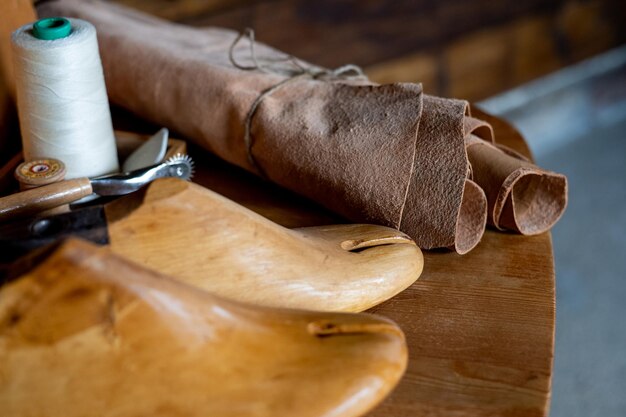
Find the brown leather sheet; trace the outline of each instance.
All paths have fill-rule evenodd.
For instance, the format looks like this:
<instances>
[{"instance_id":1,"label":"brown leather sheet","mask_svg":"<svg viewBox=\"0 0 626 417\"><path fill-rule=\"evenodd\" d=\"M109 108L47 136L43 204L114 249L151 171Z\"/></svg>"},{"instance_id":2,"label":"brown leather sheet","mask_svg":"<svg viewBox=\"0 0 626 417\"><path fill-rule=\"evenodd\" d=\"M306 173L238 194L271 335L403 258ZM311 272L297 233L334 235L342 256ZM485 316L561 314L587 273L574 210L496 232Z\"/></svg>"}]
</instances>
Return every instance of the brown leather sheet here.
<instances>
[{"instance_id":1,"label":"brown leather sheet","mask_svg":"<svg viewBox=\"0 0 626 417\"><path fill-rule=\"evenodd\" d=\"M290 77L273 71L241 70L229 60L228 51L237 35L234 31L216 28L196 29L163 21L120 6L95 0L59 0L40 5L39 12L42 16L60 15L83 18L96 25L109 96L112 101L149 120L176 130L222 158L315 201L355 222L376 223L400 229L408 234L424 249L448 247L465 254L479 242L488 218L495 226L530 234L547 230L562 213L566 196L565 178L539 169L526 161L510 155L472 133L483 137L491 130L483 122L469 118L468 102L424 95L420 84L401 83L377 85L362 77L325 80L305 76L292 80L265 97L254 113L250 127L251 147L245 141L245 121L251 107L260 94ZM258 42L255 55L264 62L285 62L283 53ZM243 42L233 50L240 61L251 65L249 48ZM313 65L298 61L302 67L316 69Z\"/></svg>"}]
</instances>

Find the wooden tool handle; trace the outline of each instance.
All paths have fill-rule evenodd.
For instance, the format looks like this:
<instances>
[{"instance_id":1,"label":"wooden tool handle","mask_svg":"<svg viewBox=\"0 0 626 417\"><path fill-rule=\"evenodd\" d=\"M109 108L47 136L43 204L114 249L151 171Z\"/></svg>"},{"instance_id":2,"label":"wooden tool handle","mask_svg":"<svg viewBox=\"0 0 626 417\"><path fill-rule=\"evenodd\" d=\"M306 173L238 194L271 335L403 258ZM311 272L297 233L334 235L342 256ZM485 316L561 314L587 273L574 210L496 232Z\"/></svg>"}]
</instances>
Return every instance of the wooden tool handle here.
<instances>
[{"instance_id":1,"label":"wooden tool handle","mask_svg":"<svg viewBox=\"0 0 626 417\"><path fill-rule=\"evenodd\" d=\"M19 217L25 217L31 215L72 202L89 195L93 192L90 180L86 178L75 179L63 181L17 193L11 195L6 197L0 198L0 222Z\"/></svg>"}]
</instances>

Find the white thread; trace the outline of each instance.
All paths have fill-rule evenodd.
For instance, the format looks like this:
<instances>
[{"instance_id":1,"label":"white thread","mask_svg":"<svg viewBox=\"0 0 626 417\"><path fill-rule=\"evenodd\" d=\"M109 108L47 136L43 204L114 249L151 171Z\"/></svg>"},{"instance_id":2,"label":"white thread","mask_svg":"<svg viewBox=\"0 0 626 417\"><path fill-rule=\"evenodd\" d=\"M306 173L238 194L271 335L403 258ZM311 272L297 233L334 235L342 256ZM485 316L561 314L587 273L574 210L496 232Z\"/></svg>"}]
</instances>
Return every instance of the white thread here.
<instances>
[{"instance_id":1,"label":"white thread","mask_svg":"<svg viewBox=\"0 0 626 417\"><path fill-rule=\"evenodd\" d=\"M79 19L69 19L72 27L72 33L64 38L53 40L39 40L32 35L32 24L25 25L13 33L12 40L16 79L19 116L25 160L49 158L59 159L65 163L67 172L66 178L91 177L119 171L116 146L95 29L90 23Z\"/></svg>"}]
</instances>

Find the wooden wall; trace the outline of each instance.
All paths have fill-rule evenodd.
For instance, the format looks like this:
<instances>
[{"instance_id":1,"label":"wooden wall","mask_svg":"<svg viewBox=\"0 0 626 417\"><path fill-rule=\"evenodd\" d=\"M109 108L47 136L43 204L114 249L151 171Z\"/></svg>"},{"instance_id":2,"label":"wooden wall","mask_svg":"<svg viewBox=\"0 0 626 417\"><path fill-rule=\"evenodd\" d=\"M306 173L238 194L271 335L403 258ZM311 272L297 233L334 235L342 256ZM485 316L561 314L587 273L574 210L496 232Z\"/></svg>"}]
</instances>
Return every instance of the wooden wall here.
<instances>
[{"instance_id":1,"label":"wooden wall","mask_svg":"<svg viewBox=\"0 0 626 417\"><path fill-rule=\"evenodd\" d=\"M114 0L165 18L197 26L216 25L240 30L246 27L255 28L258 39L304 59L329 67L355 63L365 68L372 79L381 82L406 81L423 81L426 91L436 94L479 100L626 42L626 2L614 0L570 0L558 1L536 0L416 0L412 1L386 0Z\"/></svg>"}]
</instances>

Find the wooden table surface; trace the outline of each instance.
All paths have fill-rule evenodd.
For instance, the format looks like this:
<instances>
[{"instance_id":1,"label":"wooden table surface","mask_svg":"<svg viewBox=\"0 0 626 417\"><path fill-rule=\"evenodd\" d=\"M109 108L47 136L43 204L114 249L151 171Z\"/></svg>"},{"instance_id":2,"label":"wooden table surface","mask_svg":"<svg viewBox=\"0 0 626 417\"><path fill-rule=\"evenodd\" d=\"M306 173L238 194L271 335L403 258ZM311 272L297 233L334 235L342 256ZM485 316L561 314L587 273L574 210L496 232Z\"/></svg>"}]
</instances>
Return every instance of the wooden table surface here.
<instances>
[{"instance_id":1,"label":"wooden table surface","mask_svg":"<svg viewBox=\"0 0 626 417\"><path fill-rule=\"evenodd\" d=\"M493 416L518 417L545 416L548 410L554 345L555 313L555 284L550 233L529 237L488 230L479 245L467 255L461 256L448 251L426 251L424 272L418 281L402 293L369 311L390 318L400 325L406 335L410 357L407 371L400 383L387 399L367 416L372 417L463 416ZM347 222L313 203L215 158L205 151L190 145L189 150L196 164L194 181L213 190L286 227L298 227ZM497 140L528 155L528 148L520 135L504 123L473 111L480 116L488 118L494 126ZM155 129L126 115L116 115L117 128L148 132Z\"/></svg>"},{"instance_id":2,"label":"wooden table surface","mask_svg":"<svg viewBox=\"0 0 626 417\"><path fill-rule=\"evenodd\" d=\"M525 417L546 415L549 405L551 376L554 346L555 304L555 287L551 240L549 233L528 237L488 230L478 247L463 257L445 250L425 252L425 269L419 280L401 294L371 310L397 322L405 332L410 356L408 368L398 387L382 404L370 413L367 417L466 416L492 416ZM313 203L228 164L193 146L188 147L198 170L193 180L287 227L297 227L347 222ZM503 122L491 118L498 141L528 155L528 150L521 136ZM116 117L117 127L128 130L149 131L155 129L124 117Z\"/></svg>"},{"instance_id":3,"label":"wooden table surface","mask_svg":"<svg viewBox=\"0 0 626 417\"><path fill-rule=\"evenodd\" d=\"M478 248L463 257L447 251L430 251L425 253L425 269L420 279L403 293L370 311L396 320L406 334L410 357L407 371L396 390L368 417L463 416L545 416L549 405L551 376L554 346L555 304L555 289L551 239L549 234L527 237L488 230ZM346 222L311 202L288 192L214 158L206 152L190 147L197 164L195 181L216 191L284 226L294 227ZM494 125L497 140L527 155L529 150L520 135L506 124L496 119L490 119ZM118 127L129 130L144 130L146 126L123 117L116 117ZM8 126L8 119L0 118L0 125ZM2 97L7 93L0 87Z\"/></svg>"},{"instance_id":4,"label":"wooden table surface","mask_svg":"<svg viewBox=\"0 0 626 417\"><path fill-rule=\"evenodd\" d=\"M545 416L548 410L554 345L555 305L555 286L551 239L549 233L528 237L488 230L477 248L463 256L447 251L425 251L425 269L420 279L403 293L370 311L392 319L402 327L406 335L410 356L407 372L394 392L367 417L466 416ZM314 204L214 158L191 146L191 154L196 160L198 171L194 180L283 225L293 227L346 222ZM491 118L498 141L528 155L528 148L519 134L504 122ZM479 116L487 116L474 109Z\"/></svg>"}]
</instances>

